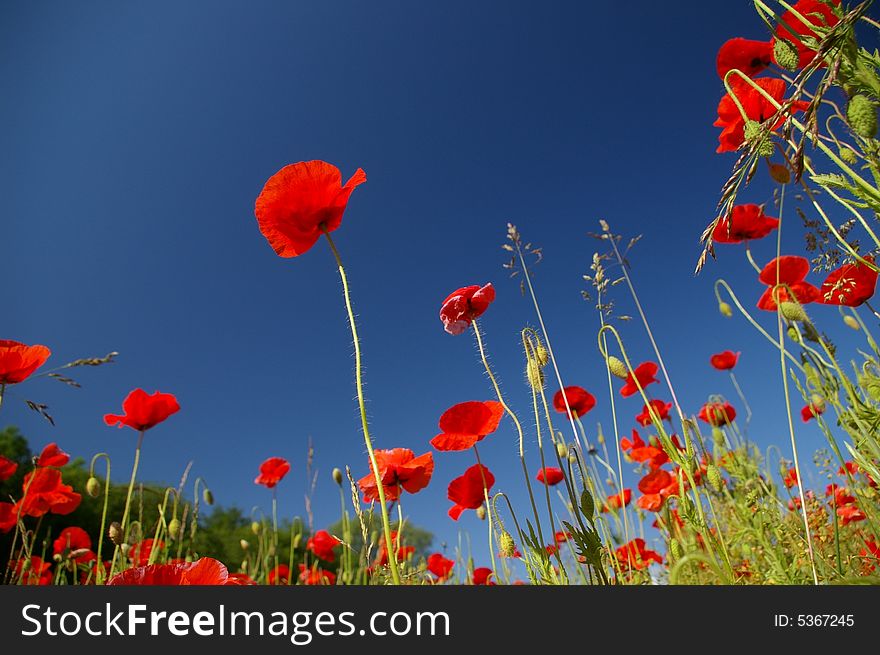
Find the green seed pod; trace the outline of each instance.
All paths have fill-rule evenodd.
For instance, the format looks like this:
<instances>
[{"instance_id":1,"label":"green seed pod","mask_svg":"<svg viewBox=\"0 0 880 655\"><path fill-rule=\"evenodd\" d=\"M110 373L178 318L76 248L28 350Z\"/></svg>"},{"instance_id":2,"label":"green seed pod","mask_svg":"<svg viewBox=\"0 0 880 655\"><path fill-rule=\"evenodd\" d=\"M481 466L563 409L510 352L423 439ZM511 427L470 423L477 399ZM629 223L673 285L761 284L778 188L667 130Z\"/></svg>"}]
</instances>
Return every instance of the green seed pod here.
<instances>
[{"instance_id":1,"label":"green seed pod","mask_svg":"<svg viewBox=\"0 0 880 655\"><path fill-rule=\"evenodd\" d=\"M732 318L733 312L731 307L728 303L721 301L718 307L719 311L724 317L728 318Z\"/></svg>"},{"instance_id":2,"label":"green seed pod","mask_svg":"<svg viewBox=\"0 0 880 655\"><path fill-rule=\"evenodd\" d=\"M677 560L681 558L684 554L683 549L680 543L676 538L671 538L669 544L669 551L673 558Z\"/></svg>"},{"instance_id":3,"label":"green seed pod","mask_svg":"<svg viewBox=\"0 0 880 655\"><path fill-rule=\"evenodd\" d=\"M100 483L96 477L92 476L87 480L86 486L86 490L88 495L93 498L97 497L100 493L101 487Z\"/></svg>"},{"instance_id":4,"label":"green seed pod","mask_svg":"<svg viewBox=\"0 0 880 655\"><path fill-rule=\"evenodd\" d=\"M253 521L251 524L251 530L254 535L259 535L261 531L261 525L259 522Z\"/></svg>"},{"instance_id":5,"label":"green seed pod","mask_svg":"<svg viewBox=\"0 0 880 655\"><path fill-rule=\"evenodd\" d=\"M515 543L513 538L507 530L503 530L499 536L499 546L501 555L505 557L513 557L516 551Z\"/></svg>"},{"instance_id":6,"label":"green seed pod","mask_svg":"<svg viewBox=\"0 0 880 655\"><path fill-rule=\"evenodd\" d=\"M854 133L861 137L866 139L873 138L877 131L877 115L876 108L873 102L865 96L859 95L854 95L849 101L847 108L847 119L850 126Z\"/></svg>"},{"instance_id":7,"label":"green seed pod","mask_svg":"<svg viewBox=\"0 0 880 655\"><path fill-rule=\"evenodd\" d=\"M844 315L843 320L844 324L854 330L858 331L860 330L860 326L857 320L853 316L849 315Z\"/></svg>"},{"instance_id":8,"label":"green seed pod","mask_svg":"<svg viewBox=\"0 0 880 655\"><path fill-rule=\"evenodd\" d=\"M212 492L206 487L203 491L203 498L204 502L210 506L214 504L214 498Z\"/></svg>"},{"instance_id":9,"label":"green seed pod","mask_svg":"<svg viewBox=\"0 0 880 655\"><path fill-rule=\"evenodd\" d=\"M627 379L629 373L626 365L621 360L614 356L608 356L606 361L609 371L615 376L621 379Z\"/></svg>"},{"instance_id":10,"label":"green seed pod","mask_svg":"<svg viewBox=\"0 0 880 655\"><path fill-rule=\"evenodd\" d=\"M783 317L790 321L799 322L803 322L807 321L807 316L802 306L797 302L788 301L780 303L779 306Z\"/></svg>"},{"instance_id":11,"label":"green seed pod","mask_svg":"<svg viewBox=\"0 0 880 655\"><path fill-rule=\"evenodd\" d=\"M334 468L332 471L332 477L334 481L337 485L341 487L343 482L343 474L339 468Z\"/></svg>"},{"instance_id":12,"label":"green seed pod","mask_svg":"<svg viewBox=\"0 0 880 655\"><path fill-rule=\"evenodd\" d=\"M108 530L108 536L112 543L118 546L122 544L123 540L122 528L120 522L112 522Z\"/></svg>"},{"instance_id":13,"label":"green seed pod","mask_svg":"<svg viewBox=\"0 0 880 655\"><path fill-rule=\"evenodd\" d=\"M838 156L847 164L854 165L858 163L858 157L856 153L852 150L848 148L840 148L838 152Z\"/></svg>"},{"instance_id":14,"label":"green seed pod","mask_svg":"<svg viewBox=\"0 0 880 655\"><path fill-rule=\"evenodd\" d=\"M706 476L709 483L715 490L720 492L723 487L723 479L720 470L713 463L707 466Z\"/></svg>"},{"instance_id":15,"label":"green seed pod","mask_svg":"<svg viewBox=\"0 0 880 655\"><path fill-rule=\"evenodd\" d=\"M484 505L479 506L475 511L477 517L481 520L485 520L486 516L486 510Z\"/></svg>"},{"instance_id":16,"label":"green seed pod","mask_svg":"<svg viewBox=\"0 0 880 655\"><path fill-rule=\"evenodd\" d=\"M796 46L789 41L783 39L778 38L774 39L773 58L780 67L790 71L796 71L799 66L800 58Z\"/></svg>"},{"instance_id":17,"label":"green seed pod","mask_svg":"<svg viewBox=\"0 0 880 655\"><path fill-rule=\"evenodd\" d=\"M179 538L181 531L181 523L179 519L175 517L168 524L168 536L171 540L175 540Z\"/></svg>"},{"instance_id":18,"label":"green seed pod","mask_svg":"<svg viewBox=\"0 0 880 655\"><path fill-rule=\"evenodd\" d=\"M569 453L568 449L565 443L559 440L556 444L557 453L560 459L566 459Z\"/></svg>"}]
</instances>

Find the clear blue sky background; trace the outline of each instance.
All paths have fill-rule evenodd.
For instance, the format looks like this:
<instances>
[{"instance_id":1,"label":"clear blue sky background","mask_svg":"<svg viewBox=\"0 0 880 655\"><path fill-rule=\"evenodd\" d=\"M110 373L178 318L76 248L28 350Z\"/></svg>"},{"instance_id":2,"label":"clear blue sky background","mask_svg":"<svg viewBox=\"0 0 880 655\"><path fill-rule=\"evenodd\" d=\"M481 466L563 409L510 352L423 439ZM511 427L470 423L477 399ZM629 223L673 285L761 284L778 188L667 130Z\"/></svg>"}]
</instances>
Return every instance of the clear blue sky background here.
<instances>
[{"instance_id":1,"label":"clear blue sky background","mask_svg":"<svg viewBox=\"0 0 880 655\"><path fill-rule=\"evenodd\" d=\"M252 483L262 460L275 455L291 459L293 470L280 486L281 513L303 515L307 439L314 440L318 483L314 508L319 527L338 518L338 496L329 471L348 464L358 477L368 472L354 397L353 358L338 276L325 243L297 260L277 258L257 229L252 206L265 180L285 163L318 158L339 165L345 178L362 166L369 181L355 191L336 240L350 272L364 347L369 410L377 446L427 451L441 412L458 401L493 397L470 335L445 335L437 315L441 300L457 286L494 281L499 295L482 322L494 365L513 406L531 424L518 331L535 320L529 304L503 269L505 225L510 220L546 253L535 280L566 383L590 388L600 400L587 425L610 424L604 370L596 348L597 314L579 295L597 243L586 236L603 217L625 235L645 235L633 256L633 275L684 405L694 413L712 392L734 395L727 377L708 368L708 355L727 348L744 352L737 372L755 410L751 437L789 453L775 353L741 319L725 320L717 312L711 284L724 275L752 306L762 289L736 246L720 246L720 259L694 278L699 233L709 220L734 156L716 155L715 110L722 88L713 68L717 47L730 36L765 37L750 2L442 2L6 3L0 13L0 194L2 278L0 337L50 345L53 365L114 350L122 353L114 366L76 372L85 388L72 390L44 377L9 390L0 422L19 425L37 449L52 439L76 456L108 451L121 481L129 470L136 435L102 423L133 387L176 393L183 411L147 435L141 473L148 480L175 481L191 458L221 504L268 507L270 494ZM472 463L471 454L440 454L430 488L404 500L407 515L453 545L460 527L482 545L485 529L470 511L456 524L447 517L446 485ZM507 421L483 446L484 459L525 515L526 506L512 425ZM652 357L642 330L635 322L622 329L638 361ZM802 228L791 212L784 240L787 251L802 254ZM57 420L55 429L24 407L23 398L47 402ZM797 425L807 455L822 442L818 427ZM634 398L621 403L627 433L642 403ZM765 202L768 190L760 182L742 200ZM774 249L770 240L755 247L758 260L769 261ZM816 309L827 325L839 322L833 308ZM632 311L622 286L615 291L621 311Z\"/></svg>"}]
</instances>

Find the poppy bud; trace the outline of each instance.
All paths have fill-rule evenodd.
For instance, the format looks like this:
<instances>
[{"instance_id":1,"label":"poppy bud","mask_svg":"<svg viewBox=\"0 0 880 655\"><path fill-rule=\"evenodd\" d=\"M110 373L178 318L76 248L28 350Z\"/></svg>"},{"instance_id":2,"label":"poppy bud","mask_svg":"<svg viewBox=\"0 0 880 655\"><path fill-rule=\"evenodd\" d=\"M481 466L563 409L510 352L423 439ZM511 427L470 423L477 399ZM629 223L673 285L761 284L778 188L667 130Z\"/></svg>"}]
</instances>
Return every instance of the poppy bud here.
<instances>
[{"instance_id":1,"label":"poppy bud","mask_svg":"<svg viewBox=\"0 0 880 655\"><path fill-rule=\"evenodd\" d=\"M343 478L343 474L339 468L334 468L332 471L332 477L334 481L338 486L342 487Z\"/></svg>"},{"instance_id":2,"label":"poppy bud","mask_svg":"<svg viewBox=\"0 0 880 655\"><path fill-rule=\"evenodd\" d=\"M796 71L799 66L800 57L797 48L789 41L779 38L774 39L773 57L778 65L783 68L790 71Z\"/></svg>"},{"instance_id":3,"label":"poppy bud","mask_svg":"<svg viewBox=\"0 0 880 655\"><path fill-rule=\"evenodd\" d=\"M568 449L565 443L559 440L556 444L557 453L560 459L564 459L568 457Z\"/></svg>"},{"instance_id":4,"label":"poppy bud","mask_svg":"<svg viewBox=\"0 0 880 655\"><path fill-rule=\"evenodd\" d=\"M773 141L768 136L759 122L752 120L747 120L744 129L744 140L751 145L756 145L757 149L757 154L762 157L769 157L773 155L774 151Z\"/></svg>"},{"instance_id":5,"label":"poppy bud","mask_svg":"<svg viewBox=\"0 0 880 655\"><path fill-rule=\"evenodd\" d=\"M606 361L609 371L615 376L621 379L627 379L628 375L628 370L625 364L621 360L614 356L608 356Z\"/></svg>"},{"instance_id":6,"label":"poppy bud","mask_svg":"<svg viewBox=\"0 0 880 655\"><path fill-rule=\"evenodd\" d=\"M723 316L727 318L731 318L733 314L731 306L727 302L720 302L718 307L719 311Z\"/></svg>"},{"instance_id":7,"label":"poppy bud","mask_svg":"<svg viewBox=\"0 0 880 655\"><path fill-rule=\"evenodd\" d=\"M251 530L254 535L259 535L261 531L261 526L259 522L255 521L251 523Z\"/></svg>"},{"instance_id":8,"label":"poppy bud","mask_svg":"<svg viewBox=\"0 0 880 655\"><path fill-rule=\"evenodd\" d=\"M486 510L484 505L479 506L475 511L477 517L481 520L485 520L486 516Z\"/></svg>"},{"instance_id":9,"label":"poppy bud","mask_svg":"<svg viewBox=\"0 0 880 655\"><path fill-rule=\"evenodd\" d=\"M803 322L807 321L807 316L802 306L796 302L787 301L779 304L782 315L788 320L796 322Z\"/></svg>"},{"instance_id":10,"label":"poppy bud","mask_svg":"<svg viewBox=\"0 0 880 655\"><path fill-rule=\"evenodd\" d=\"M181 530L181 523L178 518L174 517L168 524L168 537L172 540L176 540L180 536Z\"/></svg>"},{"instance_id":11,"label":"poppy bud","mask_svg":"<svg viewBox=\"0 0 880 655\"><path fill-rule=\"evenodd\" d=\"M185 559L185 562L190 563L194 562L193 561L193 557L191 554L187 554L184 559Z\"/></svg>"},{"instance_id":12,"label":"poppy bud","mask_svg":"<svg viewBox=\"0 0 880 655\"><path fill-rule=\"evenodd\" d=\"M811 406L813 407L820 413L824 412L825 408L825 400L823 397L816 394L811 394Z\"/></svg>"},{"instance_id":13,"label":"poppy bud","mask_svg":"<svg viewBox=\"0 0 880 655\"><path fill-rule=\"evenodd\" d=\"M26 572L30 570L32 566L32 562L30 558L28 558L23 561L21 568L22 572Z\"/></svg>"},{"instance_id":14,"label":"poppy bud","mask_svg":"<svg viewBox=\"0 0 880 655\"><path fill-rule=\"evenodd\" d=\"M240 546L242 550L246 551L248 550L250 545L248 541L244 539L240 539Z\"/></svg>"},{"instance_id":15,"label":"poppy bud","mask_svg":"<svg viewBox=\"0 0 880 655\"><path fill-rule=\"evenodd\" d=\"M292 541L292 546L295 550L296 549L298 548L301 542L302 538L302 534L298 532L294 537Z\"/></svg>"},{"instance_id":16,"label":"poppy bud","mask_svg":"<svg viewBox=\"0 0 880 655\"><path fill-rule=\"evenodd\" d=\"M204 502L210 506L214 504L214 498L212 492L206 487L203 491L203 498Z\"/></svg>"},{"instance_id":17,"label":"poppy bud","mask_svg":"<svg viewBox=\"0 0 880 655\"><path fill-rule=\"evenodd\" d=\"M847 120L852 130L859 136L866 139L873 138L877 131L877 115L874 103L868 97L861 95L854 95L849 101L847 108Z\"/></svg>"},{"instance_id":18,"label":"poppy bud","mask_svg":"<svg viewBox=\"0 0 880 655\"><path fill-rule=\"evenodd\" d=\"M549 354L547 350L542 343L539 342L535 350L535 356L540 366L546 366L549 361Z\"/></svg>"},{"instance_id":19,"label":"poppy bud","mask_svg":"<svg viewBox=\"0 0 880 655\"><path fill-rule=\"evenodd\" d=\"M787 334L792 341L796 343L801 343L800 335L796 328L791 325L787 330Z\"/></svg>"},{"instance_id":20,"label":"poppy bud","mask_svg":"<svg viewBox=\"0 0 880 655\"><path fill-rule=\"evenodd\" d=\"M719 468L713 464L707 466L706 476L709 483L715 490L720 492L723 486L723 481Z\"/></svg>"},{"instance_id":21,"label":"poppy bud","mask_svg":"<svg viewBox=\"0 0 880 655\"><path fill-rule=\"evenodd\" d=\"M122 528L120 522L112 522L108 530L108 536L112 543L117 546L121 545L123 540Z\"/></svg>"},{"instance_id":22,"label":"poppy bud","mask_svg":"<svg viewBox=\"0 0 880 655\"><path fill-rule=\"evenodd\" d=\"M671 538L669 544L669 550L674 559L679 559L684 555L682 547L680 543L676 538Z\"/></svg>"},{"instance_id":23,"label":"poppy bud","mask_svg":"<svg viewBox=\"0 0 880 655\"><path fill-rule=\"evenodd\" d=\"M531 387L536 390L542 389L544 385L544 374L537 360L529 359L526 368L526 377Z\"/></svg>"},{"instance_id":24,"label":"poppy bud","mask_svg":"<svg viewBox=\"0 0 880 655\"><path fill-rule=\"evenodd\" d=\"M53 561L57 562L58 563L62 562L62 558L63 559L61 554L56 554L54 555L53 556Z\"/></svg>"},{"instance_id":25,"label":"poppy bud","mask_svg":"<svg viewBox=\"0 0 880 655\"><path fill-rule=\"evenodd\" d=\"M140 524L137 522L132 522L129 526L128 538L132 543L136 543L141 541L141 535Z\"/></svg>"},{"instance_id":26,"label":"poppy bud","mask_svg":"<svg viewBox=\"0 0 880 655\"><path fill-rule=\"evenodd\" d=\"M505 557L513 557L516 551L515 542L510 534L507 530L503 530L499 536L499 546L501 555Z\"/></svg>"},{"instance_id":27,"label":"poppy bud","mask_svg":"<svg viewBox=\"0 0 880 655\"><path fill-rule=\"evenodd\" d=\"M850 315L845 315L843 318L843 322L849 327L854 330L858 331L860 328L858 321L854 317Z\"/></svg>"},{"instance_id":28,"label":"poppy bud","mask_svg":"<svg viewBox=\"0 0 880 655\"><path fill-rule=\"evenodd\" d=\"M577 454L574 450L570 450L568 455L569 461L573 463L577 463Z\"/></svg>"},{"instance_id":29,"label":"poppy bud","mask_svg":"<svg viewBox=\"0 0 880 655\"><path fill-rule=\"evenodd\" d=\"M784 164L770 164L769 169L770 175L773 180L780 184L789 184L791 177L789 169Z\"/></svg>"},{"instance_id":30,"label":"poppy bud","mask_svg":"<svg viewBox=\"0 0 880 655\"><path fill-rule=\"evenodd\" d=\"M846 163L853 165L858 164L858 157L854 151L848 148L841 148L838 152L838 156Z\"/></svg>"}]
</instances>

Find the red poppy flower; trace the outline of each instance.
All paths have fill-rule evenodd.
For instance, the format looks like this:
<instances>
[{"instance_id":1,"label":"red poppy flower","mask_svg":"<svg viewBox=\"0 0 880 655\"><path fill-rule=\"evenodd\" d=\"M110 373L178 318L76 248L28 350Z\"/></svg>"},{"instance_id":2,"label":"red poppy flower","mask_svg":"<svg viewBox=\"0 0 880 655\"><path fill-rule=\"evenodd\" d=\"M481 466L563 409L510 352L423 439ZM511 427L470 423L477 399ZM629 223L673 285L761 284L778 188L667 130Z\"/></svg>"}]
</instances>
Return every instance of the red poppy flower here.
<instances>
[{"instance_id":1,"label":"red poppy flower","mask_svg":"<svg viewBox=\"0 0 880 655\"><path fill-rule=\"evenodd\" d=\"M445 331L453 335L461 334L468 328L474 319L482 315L495 298L495 290L490 282L482 287L475 285L464 287L456 290L443 301L440 311L440 318L443 323Z\"/></svg>"},{"instance_id":2,"label":"red poppy flower","mask_svg":"<svg viewBox=\"0 0 880 655\"><path fill-rule=\"evenodd\" d=\"M641 414L636 416L636 421L643 426L648 426L652 424L653 420L651 412L651 407L661 421L669 419L669 412L673 403L667 403L661 400L656 399L650 401L649 405L644 405Z\"/></svg>"},{"instance_id":3,"label":"red poppy flower","mask_svg":"<svg viewBox=\"0 0 880 655\"><path fill-rule=\"evenodd\" d=\"M90 537L86 531L79 527L74 526L63 529L53 543L53 555L62 555L76 551L83 550L91 551L92 546L92 542ZM86 553L76 558L76 562L87 562L95 557L94 553Z\"/></svg>"},{"instance_id":4,"label":"red poppy flower","mask_svg":"<svg viewBox=\"0 0 880 655\"><path fill-rule=\"evenodd\" d=\"M867 518L866 514L856 506L853 504L849 504L837 508L836 512L840 520L841 525L845 526L851 523L863 521Z\"/></svg>"},{"instance_id":5,"label":"red poppy flower","mask_svg":"<svg viewBox=\"0 0 880 655\"><path fill-rule=\"evenodd\" d=\"M415 551L415 546L403 546L400 541L398 531L391 531L391 541L397 553L397 560L401 562L407 560ZM388 553L385 539L380 539L377 556L373 566L380 567L388 565L389 561Z\"/></svg>"},{"instance_id":6,"label":"red poppy flower","mask_svg":"<svg viewBox=\"0 0 880 655\"><path fill-rule=\"evenodd\" d=\"M655 446L646 444L640 436L637 430L633 429L632 434L632 440L625 437L621 440L620 445L623 452L629 451L629 455L632 460L636 462L648 462L651 469L656 469L669 461L668 455L662 449Z\"/></svg>"},{"instance_id":7,"label":"red poppy flower","mask_svg":"<svg viewBox=\"0 0 880 655\"><path fill-rule=\"evenodd\" d=\"M15 578L21 577L21 585L33 585L46 586L52 583L53 576L51 570L51 562L45 562L38 556L32 556L29 561L31 566L25 570L25 563L29 560L23 559L19 559L15 566Z\"/></svg>"},{"instance_id":8,"label":"red poppy flower","mask_svg":"<svg viewBox=\"0 0 880 655\"><path fill-rule=\"evenodd\" d=\"M563 471L559 468L555 467L546 467L539 470L536 476L536 480L548 486L554 486L563 481L564 477Z\"/></svg>"},{"instance_id":9,"label":"red poppy flower","mask_svg":"<svg viewBox=\"0 0 880 655\"><path fill-rule=\"evenodd\" d=\"M129 549L128 554L128 558L132 561L135 566L144 566L148 564L153 549L155 548L159 550L163 549L165 545L162 539L156 542L151 538L147 538L140 542L133 544Z\"/></svg>"},{"instance_id":10,"label":"red poppy flower","mask_svg":"<svg viewBox=\"0 0 880 655\"><path fill-rule=\"evenodd\" d=\"M36 465L42 467L48 466L61 467L67 464L70 460L70 456L59 448L57 444L53 442L47 445L43 450L38 458Z\"/></svg>"},{"instance_id":11,"label":"red poppy flower","mask_svg":"<svg viewBox=\"0 0 880 655\"><path fill-rule=\"evenodd\" d=\"M267 575L267 584L271 586L280 585L289 585L290 581L290 570L288 566L283 564L280 564L269 571Z\"/></svg>"},{"instance_id":12,"label":"red poppy flower","mask_svg":"<svg viewBox=\"0 0 880 655\"><path fill-rule=\"evenodd\" d=\"M806 423L824 413L826 408L824 404L825 403L819 404L810 403L801 409L801 415L802 421Z\"/></svg>"},{"instance_id":13,"label":"red poppy flower","mask_svg":"<svg viewBox=\"0 0 880 655\"><path fill-rule=\"evenodd\" d=\"M799 486L798 476L796 470L793 466L784 475L782 480L785 487L790 489L795 486Z\"/></svg>"},{"instance_id":14,"label":"red poppy flower","mask_svg":"<svg viewBox=\"0 0 880 655\"><path fill-rule=\"evenodd\" d=\"M335 585L336 581L336 576L333 572L314 566L310 568L304 564L300 564L299 567L300 572L299 581L305 585L321 586L328 585Z\"/></svg>"},{"instance_id":15,"label":"red poppy flower","mask_svg":"<svg viewBox=\"0 0 880 655\"><path fill-rule=\"evenodd\" d=\"M777 311L777 297L781 303L791 301L791 294L801 304L807 304L819 300L821 296L819 289L804 280L810 269L809 261L804 257L787 255L774 259L763 268L759 276L759 281L768 286L756 305L762 310ZM774 291L777 281L777 267L779 284L788 286L780 286Z\"/></svg>"},{"instance_id":16,"label":"red poppy flower","mask_svg":"<svg viewBox=\"0 0 880 655\"><path fill-rule=\"evenodd\" d=\"M13 476L18 468L18 464L2 455L0 455L0 482L7 480Z\"/></svg>"},{"instance_id":17,"label":"red poppy flower","mask_svg":"<svg viewBox=\"0 0 880 655\"><path fill-rule=\"evenodd\" d=\"M670 496L678 492L678 480L668 472L662 469L655 469L641 479L638 486L643 495L637 501L637 506L647 511L659 511L662 506L665 499Z\"/></svg>"},{"instance_id":18,"label":"red poppy flower","mask_svg":"<svg viewBox=\"0 0 880 655\"><path fill-rule=\"evenodd\" d=\"M659 369L658 364L651 362L643 362L637 366L635 370L627 375L624 386L621 388L620 392L623 397L629 397L639 392L639 385L643 389L650 384L658 382L655 377Z\"/></svg>"},{"instance_id":19,"label":"red poppy flower","mask_svg":"<svg viewBox=\"0 0 880 655\"><path fill-rule=\"evenodd\" d=\"M444 580L450 576L455 566L455 561L445 557L440 553L434 553L427 557L427 570L432 573L436 577L438 581Z\"/></svg>"},{"instance_id":20,"label":"red poppy flower","mask_svg":"<svg viewBox=\"0 0 880 655\"><path fill-rule=\"evenodd\" d=\"M659 553L646 548L645 539L637 538L616 549L615 553L619 562L622 567L632 568L637 570L649 567L652 561L662 564L663 560Z\"/></svg>"},{"instance_id":21,"label":"red poppy flower","mask_svg":"<svg viewBox=\"0 0 880 655\"><path fill-rule=\"evenodd\" d=\"M434 465L433 454L429 452L415 458L413 451L405 448L396 448L388 450L376 450L375 454L384 491L386 501L396 501L400 498L401 489L413 494L428 486L433 473ZM364 495L364 502L378 501L379 497L375 476L372 471L359 480L358 484Z\"/></svg>"},{"instance_id":22,"label":"red poppy flower","mask_svg":"<svg viewBox=\"0 0 880 655\"><path fill-rule=\"evenodd\" d=\"M720 145L715 152L719 153L737 150L744 143L744 134L745 122L739 109L729 93L720 100L718 107L718 118L712 125L723 128L719 138ZM731 80L732 91L741 104L749 120L762 123L777 116L777 108L748 82L741 80ZM753 81L780 105L784 105L783 98L787 86L784 80L772 78L760 78ZM804 101L796 101L792 107L791 111L804 111L809 105ZM770 129L776 130L783 124L785 116L778 116Z\"/></svg>"},{"instance_id":23,"label":"red poppy flower","mask_svg":"<svg viewBox=\"0 0 880 655\"><path fill-rule=\"evenodd\" d=\"M40 345L29 346L13 340L0 340L0 384L15 384L24 381L38 368L43 365L52 352L46 346Z\"/></svg>"},{"instance_id":24,"label":"red poppy flower","mask_svg":"<svg viewBox=\"0 0 880 655\"><path fill-rule=\"evenodd\" d=\"M840 7L840 0L800 0L791 7L808 21L809 25L803 22L791 11L783 12L774 35L775 38L784 40L796 47L799 58L798 68L802 68L810 64L816 55L816 50L807 46L803 41L801 37L810 37L820 42L821 38L813 31L812 26L829 28L835 26L840 21L829 4Z\"/></svg>"},{"instance_id":25,"label":"red poppy flower","mask_svg":"<svg viewBox=\"0 0 880 655\"><path fill-rule=\"evenodd\" d=\"M50 512L54 514L65 515L69 514L77 508L81 501L81 495L73 491L73 486L62 484L62 475L60 470L53 468L37 468L27 474L23 482L23 488L26 492L24 498L20 501L21 513L28 516L39 517Z\"/></svg>"},{"instance_id":26,"label":"red poppy flower","mask_svg":"<svg viewBox=\"0 0 880 655\"><path fill-rule=\"evenodd\" d=\"M191 563L180 562L133 567L118 574L111 578L106 584L116 586L145 585L180 586L220 586L250 584L238 576L234 577L230 575L225 565L215 559L204 557Z\"/></svg>"},{"instance_id":27,"label":"red poppy flower","mask_svg":"<svg viewBox=\"0 0 880 655\"><path fill-rule=\"evenodd\" d=\"M730 217L722 216L713 230L712 238L714 242L728 244L764 238L779 226L779 219L766 216L763 212L763 207L755 204L734 205Z\"/></svg>"},{"instance_id":28,"label":"red poppy flower","mask_svg":"<svg viewBox=\"0 0 880 655\"><path fill-rule=\"evenodd\" d=\"M842 305L852 307L860 306L874 295L879 273L860 261L854 263L847 264L831 272L821 286L818 301L827 304ZM868 255L863 258L873 264L874 256Z\"/></svg>"},{"instance_id":29,"label":"red poppy flower","mask_svg":"<svg viewBox=\"0 0 880 655\"><path fill-rule=\"evenodd\" d=\"M494 575L492 569L485 567L474 568L472 576L472 585L484 585L491 586L497 584L489 579Z\"/></svg>"},{"instance_id":30,"label":"red poppy flower","mask_svg":"<svg viewBox=\"0 0 880 655\"><path fill-rule=\"evenodd\" d=\"M439 421L440 433L431 440L431 444L439 451L456 451L467 450L483 439L487 435L493 433L497 428L504 412L503 406L498 401L469 401L455 405L444 412Z\"/></svg>"},{"instance_id":31,"label":"red poppy flower","mask_svg":"<svg viewBox=\"0 0 880 655\"><path fill-rule=\"evenodd\" d=\"M451 481L448 487L447 498L454 503L448 513L451 518L457 521L464 510L469 509L478 509L484 502L484 478L486 489L489 493L495 481L495 477L487 467L480 465L473 465L467 469L463 475Z\"/></svg>"},{"instance_id":32,"label":"red poppy flower","mask_svg":"<svg viewBox=\"0 0 880 655\"><path fill-rule=\"evenodd\" d=\"M731 370L737 365L740 354L740 352L733 353L735 352L728 350L715 354L710 357L710 363L712 367L718 370Z\"/></svg>"},{"instance_id":33,"label":"red poppy flower","mask_svg":"<svg viewBox=\"0 0 880 655\"><path fill-rule=\"evenodd\" d=\"M567 542L572 536L571 532L563 531L557 531L554 535L554 539L555 543L559 544Z\"/></svg>"},{"instance_id":34,"label":"red poppy flower","mask_svg":"<svg viewBox=\"0 0 880 655\"><path fill-rule=\"evenodd\" d=\"M600 510L604 513L614 510L618 510L629 505L632 497L632 489L626 488L620 493L611 494L606 497L606 501Z\"/></svg>"},{"instance_id":35,"label":"red poppy flower","mask_svg":"<svg viewBox=\"0 0 880 655\"><path fill-rule=\"evenodd\" d=\"M290 469L290 464L286 459L279 457L270 457L263 462L260 466L260 474L254 479L255 484L261 485L267 488L273 488L283 479Z\"/></svg>"},{"instance_id":36,"label":"red poppy flower","mask_svg":"<svg viewBox=\"0 0 880 655\"><path fill-rule=\"evenodd\" d=\"M156 392L150 396L142 389L138 388L129 393L122 405L124 414L120 415L108 414L104 416L105 423L111 426L115 425L119 427L127 426L139 431L145 431L164 421L171 415L179 411L180 407L176 398L172 394Z\"/></svg>"},{"instance_id":37,"label":"red poppy flower","mask_svg":"<svg viewBox=\"0 0 880 655\"><path fill-rule=\"evenodd\" d=\"M343 186L341 172L337 167L322 161L315 160L287 165L269 178L255 203L255 213L260 231L280 257L295 257L308 251L322 235L325 228L328 233L339 228L352 191L367 180L364 171L359 168Z\"/></svg>"},{"instance_id":38,"label":"red poppy flower","mask_svg":"<svg viewBox=\"0 0 880 655\"><path fill-rule=\"evenodd\" d=\"M773 44L769 41L757 41L738 37L726 41L719 49L716 60L716 66L719 77L723 79L730 70L737 69L749 77L753 77L761 72L770 65L772 58Z\"/></svg>"},{"instance_id":39,"label":"red poppy flower","mask_svg":"<svg viewBox=\"0 0 880 655\"><path fill-rule=\"evenodd\" d=\"M736 415L736 411L730 403L726 402L712 402L704 404L698 415L700 419L714 427L719 427L727 425L735 419Z\"/></svg>"},{"instance_id":40,"label":"red poppy flower","mask_svg":"<svg viewBox=\"0 0 880 655\"><path fill-rule=\"evenodd\" d=\"M324 530L320 530L307 540L306 548L317 557L328 562L335 562L334 548L342 543L342 542Z\"/></svg>"},{"instance_id":41,"label":"red poppy flower","mask_svg":"<svg viewBox=\"0 0 880 655\"><path fill-rule=\"evenodd\" d=\"M19 504L13 505L12 503L0 501L0 533L5 533L11 530L16 525L19 508Z\"/></svg>"},{"instance_id":42,"label":"red poppy flower","mask_svg":"<svg viewBox=\"0 0 880 655\"><path fill-rule=\"evenodd\" d=\"M581 387L577 386L569 386L564 388L565 397L563 397L562 391L558 391L554 394L553 401L554 409L560 413L566 413L566 400L568 401L568 405L574 415L578 417L582 417L595 407L596 401L594 396Z\"/></svg>"}]
</instances>

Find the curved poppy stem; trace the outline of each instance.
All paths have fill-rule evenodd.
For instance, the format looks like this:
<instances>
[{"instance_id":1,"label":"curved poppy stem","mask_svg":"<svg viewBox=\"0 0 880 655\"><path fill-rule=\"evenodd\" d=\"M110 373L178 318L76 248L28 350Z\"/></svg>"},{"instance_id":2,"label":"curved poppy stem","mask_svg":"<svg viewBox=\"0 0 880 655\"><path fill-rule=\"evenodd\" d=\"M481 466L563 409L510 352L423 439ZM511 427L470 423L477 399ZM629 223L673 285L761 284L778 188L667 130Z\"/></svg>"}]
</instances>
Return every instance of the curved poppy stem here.
<instances>
[{"instance_id":1,"label":"curved poppy stem","mask_svg":"<svg viewBox=\"0 0 880 655\"><path fill-rule=\"evenodd\" d=\"M328 231L323 226L323 231L335 259L343 286L344 296L355 353L355 370L357 394L364 439L376 484L382 516L384 536L388 553L394 552L390 522L382 479L369 432L362 380L361 350L352 306L348 281L340 255ZM393 583L399 586L400 578L397 562L394 558L389 558L389 562Z\"/></svg>"},{"instance_id":2,"label":"curved poppy stem","mask_svg":"<svg viewBox=\"0 0 880 655\"><path fill-rule=\"evenodd\" d=\"M491 504L488 493L488 486L484 471L477 448L475 443L473 447L482 482L487 515L488 531L488 540L489 550L492 567L493 572L496 571L496 567L493 542L493 534L492 511Z\"/></svg>"},{"instance_id":3,"label":"curved poppy stem","mask_svg":"<svg viewBox=\"0 0 880 655\"><path fill-rule=\"evenodd\" d=\"M126 500L121 525L122 538L125 539L126 535L131 506L131 502L138 469L143 440L146 431L142 429L139 432L135 453L131 476L127 491ZM120 546L116 545L111 563L111 576L115 565L117 557L120 551Z\"/></svg>"}]
</instances>

